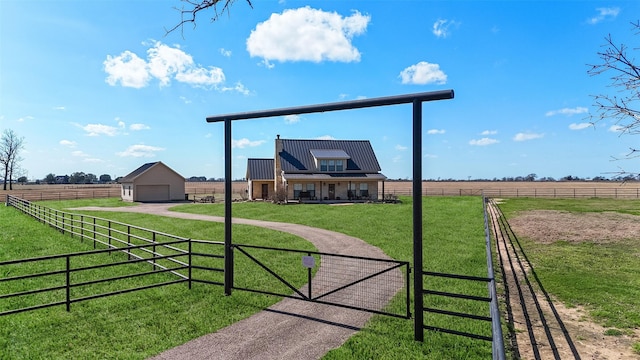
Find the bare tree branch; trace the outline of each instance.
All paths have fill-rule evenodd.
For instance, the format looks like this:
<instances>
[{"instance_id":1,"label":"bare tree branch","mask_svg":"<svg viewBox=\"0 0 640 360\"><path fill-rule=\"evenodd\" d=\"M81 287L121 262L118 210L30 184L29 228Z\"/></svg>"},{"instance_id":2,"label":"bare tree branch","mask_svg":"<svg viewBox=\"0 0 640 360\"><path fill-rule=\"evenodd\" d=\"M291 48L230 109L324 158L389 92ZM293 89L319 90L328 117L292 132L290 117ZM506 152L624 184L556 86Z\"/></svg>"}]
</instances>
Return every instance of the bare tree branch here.
<instances>
[{"instance_id":1,"label":"bare tree branch","mask_svg":"<svg viewBox=\"0 0 640 360\"><path fill-rule=\"evenodd\" d=\"M196 25L197 14L204 10L212 8L214 13L213 17L211 19L212 22L217 20L221 14L225 12L230 13L230 6L237 0L203 0L199 1L191 0L180 0L185 4L180 8L174 7L174 9L180 12L181 20L177 25L169 29L165 29L165 36L179 28L184 37L184 25L188 23L192 23L195 29ZM246 1L252 9L253 7L251 0L246 0ZM219 12L218 6L222 1L222 7Z\"/></svg>"},{"instance_id":2,"label":"bare tree branch","mask_svg":"<svg viewBox=\"0 0 640 360\"><path fill-rule=\"evenodd\" d=\"M630 48L623 44L617 45L610 34L605 39L604 50L597 53L603 63L588 66L591 66L587 73L592 76L611 73L609 86L617 91L619 95L602 94L593 96L595 106L597 110L597 115L590 115L594 123L606 119L613 119L620 128L621 134L640 134L640 68L635 62L635 58L632 57L633 52L639 48ZM631 24L636 35L640 34L640 21Z\"/></svg>"}]
</instances>

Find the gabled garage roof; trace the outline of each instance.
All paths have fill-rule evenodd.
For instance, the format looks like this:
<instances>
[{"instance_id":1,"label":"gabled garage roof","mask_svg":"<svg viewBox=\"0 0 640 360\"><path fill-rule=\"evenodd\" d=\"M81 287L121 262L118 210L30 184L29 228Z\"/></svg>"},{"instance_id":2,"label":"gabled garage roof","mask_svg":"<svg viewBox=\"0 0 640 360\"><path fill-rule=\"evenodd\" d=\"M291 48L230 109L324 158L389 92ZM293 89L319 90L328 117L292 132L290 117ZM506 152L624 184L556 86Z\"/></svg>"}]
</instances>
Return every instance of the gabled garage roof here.
<instances>
[{"instance_id":1,"label":"gabled garage roof","mask_svg":"<svg viewBox=\"0 0 640 360\"><path fill-rule=\"evenodd\" d=\"M179 176L183 178L183 177L165 164L160 161L156 162L146 163L122 178L121 177L120 183L129 183L134 182L135 179L151 169L152 168L158 165L164 167Z\"/></svg>"}]
</instances>

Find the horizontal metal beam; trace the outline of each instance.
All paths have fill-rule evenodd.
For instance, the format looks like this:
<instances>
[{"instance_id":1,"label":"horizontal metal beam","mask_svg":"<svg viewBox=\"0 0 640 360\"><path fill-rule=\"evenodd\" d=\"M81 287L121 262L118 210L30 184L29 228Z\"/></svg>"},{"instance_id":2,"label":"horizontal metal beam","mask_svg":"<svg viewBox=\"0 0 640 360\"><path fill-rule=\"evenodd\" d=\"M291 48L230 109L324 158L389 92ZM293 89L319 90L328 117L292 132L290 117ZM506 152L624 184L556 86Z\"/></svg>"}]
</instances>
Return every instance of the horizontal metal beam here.
<instances>
[{"instance_id":1,"label":"horizontal metal beam","mask_svg":"<svg viewBox=\"0 0 640 360\"><path fill-rule=\"evenodd\" d=\"M356 100L312 105L275 109L236 113L222 115L210 116L206 118L206 122L221 122L227 120L242 120L271 117L312 113L354 109L381 106L404 104L416 101L420 102L452 99L454 96L454 90L443 90L441 91L427 92L410 94L375 98Z\"/></svg>"}]
</instances>

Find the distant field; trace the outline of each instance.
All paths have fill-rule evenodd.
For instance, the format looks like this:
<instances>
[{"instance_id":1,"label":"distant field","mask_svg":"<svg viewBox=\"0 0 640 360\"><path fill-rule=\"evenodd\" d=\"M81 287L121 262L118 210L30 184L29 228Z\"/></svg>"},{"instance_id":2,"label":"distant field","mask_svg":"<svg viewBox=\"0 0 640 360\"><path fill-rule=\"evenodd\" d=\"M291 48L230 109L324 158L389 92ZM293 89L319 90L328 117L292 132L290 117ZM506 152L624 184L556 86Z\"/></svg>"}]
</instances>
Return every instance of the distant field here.
<instances>
[{"instance_id":1,"label":"distant field","mask_svg":"<svg viewBox=\"0 0 640 360\"><path fill-rule=\"evenodd\" d=\"M456 181L446 182L422 182L422 195L427 196L479 196L483 194L493 197L533 197L556 198L589 198L593 197L608 198L640 199L640 182L549 182ZM0 198L9 193L31 201L115 197L120 196L120 188L119 184L107 185L65 185L14 185L14 191L0 191ZM186 193L190 195L200 195L209 194L218 196L224 194L224 182L186 182ZM386 181L384 185L384 194L407 195L412 195L412 181ZM245 192L247 182L233 182L233 193L238 197ZM383 185L379 184L379 197L382 197Z\"/></svg>"}]
</instances>

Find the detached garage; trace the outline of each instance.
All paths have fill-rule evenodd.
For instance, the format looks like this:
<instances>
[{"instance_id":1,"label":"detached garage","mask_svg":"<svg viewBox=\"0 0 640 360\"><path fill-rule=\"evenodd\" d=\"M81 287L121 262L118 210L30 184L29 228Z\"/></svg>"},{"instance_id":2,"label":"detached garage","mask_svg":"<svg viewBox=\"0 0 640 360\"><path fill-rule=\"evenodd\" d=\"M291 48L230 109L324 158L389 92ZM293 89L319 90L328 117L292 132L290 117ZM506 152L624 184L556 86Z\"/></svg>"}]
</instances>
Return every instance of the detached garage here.
<instances>
[{"instance_id":1,"label":"detached garage","mask_svg":"<svg viewBox=\"0 0 640 360\"><path fill-rule=\"evenodd\" d=\"M121 197L123 201L136 202L155 202L176 201L185 199L185 178L161 162L154 162L145 164L124 177L120 181L122 188Z\"/></svg>"}]
</instances>

